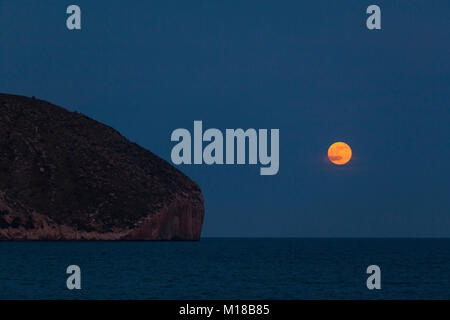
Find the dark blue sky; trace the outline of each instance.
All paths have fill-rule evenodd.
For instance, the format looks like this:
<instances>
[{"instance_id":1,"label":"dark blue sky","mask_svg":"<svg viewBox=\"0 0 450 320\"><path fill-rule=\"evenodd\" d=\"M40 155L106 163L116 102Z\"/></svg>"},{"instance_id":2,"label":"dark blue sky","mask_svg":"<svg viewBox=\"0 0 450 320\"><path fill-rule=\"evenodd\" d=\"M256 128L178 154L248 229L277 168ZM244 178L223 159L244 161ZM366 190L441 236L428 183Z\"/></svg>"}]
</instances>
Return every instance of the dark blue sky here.
<instances>
[{"instance_id":1,"label":"dark blue sky","mask_svg":"<svg viewBox=\"0 0 450 320\"><path fill-rule=\"evenodd\" d=\"M280 128L280 170L277 176L259 176L259 166L180 166L181 170L198 182L204 194L206 211L203 236L450 236L450 41L450 1L219 1L24 1L0 0L0 91L37 97L85 114L117 129L128 138L170 161L172 130L183 127L192 130L193 120L203 120L204 128ZM345 141L352 147L354 156L349 165L340 168L326 161L327 148L335 141ZM377 3L382 9L382 31L370 31L365 28L366 7ZM66 6L77 3L82 9L82 31L66 30Z\"/></svg>"}]
</instances>

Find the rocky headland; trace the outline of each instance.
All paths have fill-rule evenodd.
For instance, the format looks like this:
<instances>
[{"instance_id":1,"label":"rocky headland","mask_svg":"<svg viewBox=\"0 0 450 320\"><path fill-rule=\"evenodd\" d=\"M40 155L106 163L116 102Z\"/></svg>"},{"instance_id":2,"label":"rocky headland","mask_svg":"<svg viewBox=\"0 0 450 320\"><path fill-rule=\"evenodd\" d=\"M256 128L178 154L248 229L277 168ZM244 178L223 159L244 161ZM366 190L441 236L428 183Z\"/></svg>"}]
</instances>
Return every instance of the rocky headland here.
<instances>
[{"instance_id":1,"label":"rocky headland","mask_svg":"<svg viewBox=\"0 0 450 320\"><path fill-rule=\"evenodd\" d=\"M114 129L77 112L72 112L41 100L14 95L0 94L0 240L199 240L204 214L203 196L198 185L169 163L147 150L129 141Z\"/></svg>"}]
</instances>

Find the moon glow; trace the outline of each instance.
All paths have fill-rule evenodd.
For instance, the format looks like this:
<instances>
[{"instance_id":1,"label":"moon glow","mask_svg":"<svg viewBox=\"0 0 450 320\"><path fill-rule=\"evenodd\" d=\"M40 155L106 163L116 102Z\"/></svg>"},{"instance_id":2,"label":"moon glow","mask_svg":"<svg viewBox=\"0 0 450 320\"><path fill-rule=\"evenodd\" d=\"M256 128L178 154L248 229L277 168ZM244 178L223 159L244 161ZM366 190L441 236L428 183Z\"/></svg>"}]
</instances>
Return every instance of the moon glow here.
<instances>
[{"instance_id":1,"label":"moon glow","mask_svg":"<svg viewBox=\"0 0 450 320\"><path fill-rule=\"evenodd\" d=\"M331 145L328 150L328 157L331 162L337 165L343 165L349 162L352 156L352 151L349 145L343 142L336 142Z\"/></svg>"}]
</instances>

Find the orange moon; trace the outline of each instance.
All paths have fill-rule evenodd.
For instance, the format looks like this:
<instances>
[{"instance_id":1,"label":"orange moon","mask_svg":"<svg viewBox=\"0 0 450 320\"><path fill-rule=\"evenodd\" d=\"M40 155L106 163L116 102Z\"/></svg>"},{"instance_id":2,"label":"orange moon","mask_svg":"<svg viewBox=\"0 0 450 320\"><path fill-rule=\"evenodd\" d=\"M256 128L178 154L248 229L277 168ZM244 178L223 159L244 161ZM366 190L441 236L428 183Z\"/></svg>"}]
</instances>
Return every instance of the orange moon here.
<instances>
[{"instance_id":1,"label":"orange moon","mask_svg":"<svg viewBox=\"0 0 450 320\"><path fill-rule=\"evenodd\" d=\"M349 145L343 142L336 142L331 145L328 150L328 157L331 162L338 165L343 165L349 162L352 156L352 151Z\"/></svg>"}]
</instances>

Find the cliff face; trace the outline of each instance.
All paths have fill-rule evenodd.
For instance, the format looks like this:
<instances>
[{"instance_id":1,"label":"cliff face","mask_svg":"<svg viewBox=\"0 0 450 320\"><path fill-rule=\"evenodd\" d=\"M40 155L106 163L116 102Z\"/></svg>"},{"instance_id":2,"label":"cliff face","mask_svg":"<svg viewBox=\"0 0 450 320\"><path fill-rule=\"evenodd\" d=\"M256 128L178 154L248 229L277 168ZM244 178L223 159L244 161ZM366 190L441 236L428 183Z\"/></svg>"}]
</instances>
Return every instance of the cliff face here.
<instances>
[{"instance_id":1,"label":"cliff face","mask_svg":"<svg viewBox=\"0 0 450 320\"><path fill-rule=\"evenodd\" d=\"M7 240L199 240L204 214L203 198L198 185L161 158L126 139L115 130L81 114L72 112L43 101L19 96L0 94L0 239Z\"/></svg>"}]
</instances>

